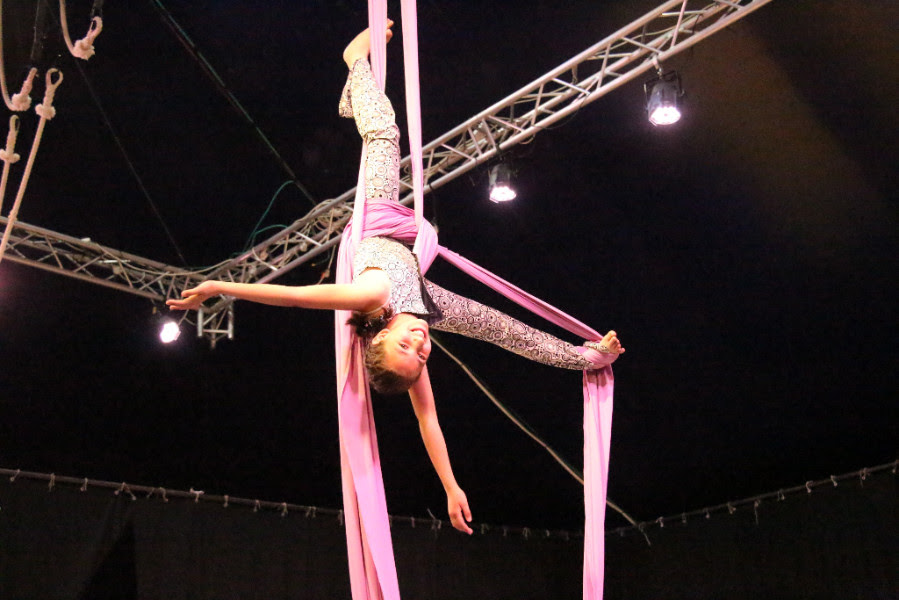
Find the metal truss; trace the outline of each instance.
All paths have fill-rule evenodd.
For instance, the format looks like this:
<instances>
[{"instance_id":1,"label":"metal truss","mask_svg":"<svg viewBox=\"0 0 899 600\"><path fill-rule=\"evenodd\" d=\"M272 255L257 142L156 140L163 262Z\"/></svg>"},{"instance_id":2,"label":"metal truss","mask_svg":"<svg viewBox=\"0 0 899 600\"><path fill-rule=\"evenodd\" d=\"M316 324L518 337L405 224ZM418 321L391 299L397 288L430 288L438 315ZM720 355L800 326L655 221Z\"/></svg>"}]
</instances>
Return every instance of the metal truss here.
<instances>
[{"instance_id":1,"label":"metal truss","mask_svg":"<svg viewBox=\"0 0 899 600\"><path fill-rule=\"evenodd\" d=\"M186 270L100 245L87 238L79 239L21 222L15 222L5 256L7 260L140 296L160 305L169 297L177 295L184 287L193 287L208 277L204 271ZM233 338L233 307L229 305L212 313L200 310L197 315L198 335L208 337L212 345L221 337ZM8 219L0 216L0 229L5 229Z\"/></svg>"},{"instance_id":2,"label":"metal truss","mask_svg":"<svg viewBox=\"0 0 899 600\"><path fill-rule=\"evenodd\" d=\"M433 141L423 148L423 175L426 192L438 188L519 143L531 140L537 133L651 69L661 69L661 63L767 4L770 0L670 0ZM207 279L247 282L268 282L305 263L339 243L342 230L351 215L355 187L337 197L321 202L310 213L249 251L210 270L190 272L23 224L12 233L9 259L159 300L173 294L185 284ZM232 332L232 299L223 298L199 317L198 333L214 341ZM400 183L403 204L412 202L410 157L402 160L403 176ZM224 313L229 313L229 326L223 330ZM209 329L203 325L204 318L212 320Z\"/></svg>"},{"instance_id":3,"label":"metal truss","mask_svg":"<svg viewBox=\"0 0 899 600\"><path fill-rule=\"evenodd\" d=\"M168 297L188 284L195 285L205 278L201 273L185 270L100 245L87 238L79 239L18 221L14 224L9 246L4 259L144 297L162 303ZM5 228L8 220L0 216L0 227Z\"/></svg>"},{"instance_id":4,"label":"metal truss","mask_svg":"<svg viewBox=\"0 0 899 600\"><path fill-rule=\"evenodd\" d=\"M426 193L447 183L490 159L501 151L531 139L540 131L653 68L659 69L662 62L731 24L765 4L771 0L713 1L670 0L663 5L579 54L550 72L436 139L423 148L423 176ZM355 187L338 197L322 202L306 216L249 252L232 260L221 268L220 274L235 271L256 273L268 270L267 281L304 263L339 242L340 232L351 215ZM402 162L403 176L400 183L403 204L412 202L410 157L405 157Z\"/></svg>"}]
</instances>

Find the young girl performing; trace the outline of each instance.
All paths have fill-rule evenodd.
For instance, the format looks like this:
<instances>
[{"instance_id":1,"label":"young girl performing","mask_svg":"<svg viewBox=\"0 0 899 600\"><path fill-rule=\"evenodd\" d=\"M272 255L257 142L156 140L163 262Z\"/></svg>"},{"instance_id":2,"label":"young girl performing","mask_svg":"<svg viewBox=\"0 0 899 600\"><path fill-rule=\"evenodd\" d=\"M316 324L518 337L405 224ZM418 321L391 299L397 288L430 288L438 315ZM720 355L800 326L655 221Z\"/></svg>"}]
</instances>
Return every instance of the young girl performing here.
<instances>
[{"instance_id":1,"label":"young girl performing","mask_svg":"<svg viewBox=\"0 0 899 600\"><path fill-rule=\"evenodd\" d=\"M403 243L393 238L372 236L362 240L353 258L353 283L294 286L208 281L182 292L182 299L168 299L169 308L180 310L196 309L207 299L220 294L271 305L353 311L350 323L365 344L365 364L372 387L383 393L398 393L408 390L427 452L446 492L450 519L455 528L471 535L471 515L466 497L454 478L441 428L438 421L426 365L431 351L430 328L447 331L490 342L525 357L552 366L580 370L594 368L585 347L577 347L528 326L499 311L453 293L423 278L415 254ZM367 142L365 194L370 201L399 203L400 136L391 102L376 85L368 60L370 40L367 29L352 41L343 55L350 72L339 105L340 116L354 118L361 137ZM625 351L612 330L598 343L585 342L585 346L613 356Z\"/></svg>"}]
</instances>

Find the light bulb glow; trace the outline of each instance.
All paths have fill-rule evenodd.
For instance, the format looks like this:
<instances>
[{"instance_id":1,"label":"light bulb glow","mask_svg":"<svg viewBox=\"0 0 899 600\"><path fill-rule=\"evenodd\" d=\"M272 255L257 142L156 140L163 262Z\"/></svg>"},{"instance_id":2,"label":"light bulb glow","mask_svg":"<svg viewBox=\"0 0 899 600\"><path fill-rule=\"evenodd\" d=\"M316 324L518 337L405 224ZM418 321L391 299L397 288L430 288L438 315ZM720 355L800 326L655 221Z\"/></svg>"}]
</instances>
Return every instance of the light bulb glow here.
<instances>
[{"instance_id":1,"label":"light bulb glow","mask_svg":"<svg viewBox=\"0 0 899 600\"><path fill-rule=\"evenodd\" d=\"M506 202L515 199L517 195L511 185L512 173L508 165L501 163L491 168L489 172L489 198L493 203Z\"/></svg>"},{"instance_id":2,"label":"light bulb glow","mask_svg":"<svg viewBox=\"0 0 899 600\"><path fill-rule=\"evenodd\" d=\"M159 337L163 343L168 344L177 340L180 335L180 328L177 322L169 319L164 322L160 330Z\"/></svg>"},{"instance_id":3,"label":"light bulb glow","mask_svg":"<svg viewBox=\"0 0 899 600\"><path fill-rule=\"evenodd\" d=\"M489 199L496 203L510 201L516 198L516 192L507 185L496 185L491 190Z\"/></svg>"},{"instance_id":4,"label":"light bulb glow","mask_svg":"<svg viewBox=\"0 0 899 600\"><path fill-rule=\"evenodd\" d=\"M681 114L676 106L660 106L653 111L649 116L650 122L654 125L669 125L677 122L681 118Z\"/></svg>"},{"instance_id":5,"label":"light bulb glow","mask_svg":"<svg viewBox=\"0 0 899 600\"><path fill-rule=\"evenodd\" d=\"M644 89L647 95L647 101L646 108L649 120L653 126L666 126L678 122L682 116L678 106L678 100L682 95L679 78L675 72L670 72L659 76L656 80L645 83Z\"/></svg>"}]
</instances>

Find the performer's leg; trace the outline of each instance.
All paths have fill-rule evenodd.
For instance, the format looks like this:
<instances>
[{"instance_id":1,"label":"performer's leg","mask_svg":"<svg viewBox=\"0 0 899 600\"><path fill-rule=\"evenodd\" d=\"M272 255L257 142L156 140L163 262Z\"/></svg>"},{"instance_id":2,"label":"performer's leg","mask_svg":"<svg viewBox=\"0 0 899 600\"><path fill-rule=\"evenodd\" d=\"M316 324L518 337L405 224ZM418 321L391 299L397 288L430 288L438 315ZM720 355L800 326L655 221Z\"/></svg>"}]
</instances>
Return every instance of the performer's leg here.
<instances>
[{"instance_id":1,"label":"performer's leg","mask_svg":"<svg viewBox=\"0 0 899 600\"><path fill-rule=\"evenodd\" d=\"M431 325L433 329L455 333L490 343L534 361L556 367L581 370L592 368L591 363L575 346L547 333L534 328L496 309L452 292L425 279L427 291L442 313L443 319Z\"/></svg>"},{"instance_id":2,"label":"performer's leg","mask_svg":"<svg viewBox=\"0 0 899 600\"><path fill-rule=\"evenodd\" d=\"M365 29L356 36L346 47L343 54L343 58L347 65L348 69L352 70L353 66L358 59L368 59L371 45L369 29ZM391 29L394 23L392 19L387 19L386 41L388 42L392 39L393 33Z\"/></svg>"},{"instance_id":3,"label":"performer's leg","mask_svg":"<svg viewBox=\"0 0 899 600\"><path fill-rule=\"evenodd\" d=\"M367 58L369 51L369 35L367 29L353 40L344 53L344 57L351 70L341 103L341 114L354 117L359 133L368 146L366 158L366 197L399 200L399 130L395 121L395 113L389 100L376 84ZM388 41L391 34L388 29Z\"/></svg>"}]
</instances>

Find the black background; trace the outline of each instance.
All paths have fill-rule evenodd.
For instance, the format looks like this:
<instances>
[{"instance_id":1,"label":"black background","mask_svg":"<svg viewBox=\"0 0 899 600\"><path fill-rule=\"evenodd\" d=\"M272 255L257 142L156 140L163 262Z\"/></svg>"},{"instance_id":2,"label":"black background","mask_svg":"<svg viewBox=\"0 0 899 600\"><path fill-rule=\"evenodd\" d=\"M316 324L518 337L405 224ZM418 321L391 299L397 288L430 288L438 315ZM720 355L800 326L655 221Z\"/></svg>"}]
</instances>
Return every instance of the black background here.
<instances>
[{"instance_id":1,"label":"black background","mask_svg":"<svg viewBox=\"0 0 899 600\"><path fill-rule=\"evenodd\" d=\"M681 74L687 95L684 120L667 130L646 123L640 80L622 87L510 153L518 168L519 200L504 206L485 201L486 167L428 195L428 210L445 244L601 330L616 328L629 352L615 365L616 391L609 497L641 521L892 461L896 458L897 276L897 5L886 0L849 4L812 0L771 4L670 61ZM331 324L328 314L239 304L235 339L211 348L188 335L167 348L155 341L148 300L2 261L0 274L0 465L12 468L332 507L340 503ZM51 28L42 66L56 65L65 73L19 218L25 222L178 266L212 265L241 250L286 175L247 123L227 102L166 26L152 2L106 2L96 57L79 65L62 52L60 31ZM335 115L345 75L341 49L367 22L364 2L217 1L163 3L318 202L354 185L360 146L353 124ZM425 142L449 129L655 7L654 2L502 2L419 2L421 82ZM430 369L454 468L478 522L578 529L583 522L582 487L495 410L449 359L435 352ZM579 374L537 366L479 343L443 336L443 340L561 453L579 464L582 442ZM379 399L375 407L389 510L396 514L445 516L445 497L424 453L407 400ZM4 50L9 88L17 91L31 45L33 2L4 2ZM289 185L276 199L263 225L290 224L313 206L297 188ZM462 293L509 308L438 264L430 278ZM389 47L388 88L402 116L401 44ZM327 258L281 277L280 283L315 283L326 266ZM69 24L75 39L86 30L90 3L70 1ZM23 117L18 151L26 155L37 120L33 112ZM22 163L15 165L2 213L10 209ZM609 526L624 523L610 511Z\"/></svg>"}]
</instances>

